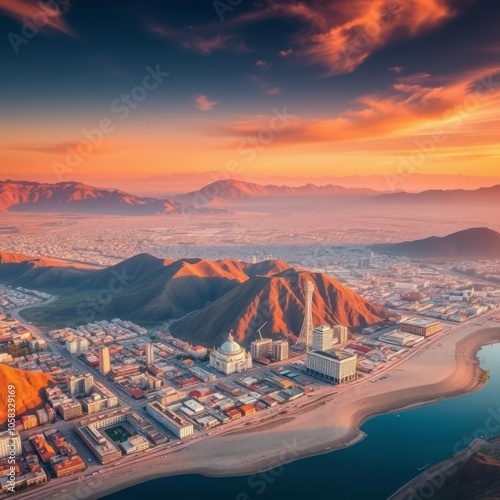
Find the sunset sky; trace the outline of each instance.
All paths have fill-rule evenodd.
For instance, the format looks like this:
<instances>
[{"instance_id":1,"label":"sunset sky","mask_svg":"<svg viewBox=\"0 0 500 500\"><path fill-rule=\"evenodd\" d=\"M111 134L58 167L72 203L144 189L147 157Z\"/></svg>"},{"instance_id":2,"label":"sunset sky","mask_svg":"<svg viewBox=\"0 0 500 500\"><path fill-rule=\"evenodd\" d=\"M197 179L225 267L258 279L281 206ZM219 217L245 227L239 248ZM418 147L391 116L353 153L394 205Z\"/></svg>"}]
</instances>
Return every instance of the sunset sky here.
<instances>
[{"instance_id":1,"label":"sunset sky","mask_svg":"<svg viewBox=\"0 0 500 500\"><path fill-rule=\"evenodd\" d=\"M51 182L78 179L131 179L166 174L218 170L236 175L267 176L389 175L403 172L499 176L500 151L500 3L496 0L312 0L301 2L273 0L184 0L180 2L99 0L0 0L1 60L0 177L45 178Z\"/></svg>"}]
</instances>

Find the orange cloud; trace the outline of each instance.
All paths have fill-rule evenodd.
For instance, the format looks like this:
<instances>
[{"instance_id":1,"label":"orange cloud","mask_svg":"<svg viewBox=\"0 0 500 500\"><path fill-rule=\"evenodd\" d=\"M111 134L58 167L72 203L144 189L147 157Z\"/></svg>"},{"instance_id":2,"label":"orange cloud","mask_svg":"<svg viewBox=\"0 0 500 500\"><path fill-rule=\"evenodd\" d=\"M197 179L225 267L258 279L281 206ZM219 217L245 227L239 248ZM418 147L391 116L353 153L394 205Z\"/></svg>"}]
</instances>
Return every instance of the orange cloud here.
<instances>
[{"instance_id":1,"label":"orange cloud","mask_svg":"<svg viewBox=\"0 0 500 500\"><path fill-rule=\"evenodd\" d=\"M330 68L329 74L350 73L376 51L398 39L410 38L437 27L454 17L474 0L340 0L333 2L329 0L312 0L307 4L300 2L286 3L281 0L270 0L268 14L288 15L302 19L309 27L306 33L299 36L297 42L300 47L300 52L309 62L323 64Z\"/></svg>"},{"instance_id":2,"label":"orange cloud","mask_svg":"<svg viewBox=\"0 0 500 500\"><path fill-rule=\"evenodd\" d=\"M500 124L500 66L478 69L463 74L437 78L427 75L416 75L413 80L409 77L399 79L385 95L366 95L357 99L357 106L347 110L332 119L291 119L285 129L277 135L270 146L275 147L285 144L328 143L355 142L398 137L408 137L437 129L447 130L450 135L481 130L491 130L492 124ZM266 117L259 116L241 120L222 130L222 135L243 137L258 134L266 124Z\"/></svg>"},{"instance_id":3,"label":"orange cloud","mask_svg":"<svg viewBox=\"0 0 500 500\"><path fill-rule=\"evenodd\" d=\"M63 15L67 8L68 1L62 1L46 2L31 0L0 0L0 11L1 11L14 18L23 24L29 24L35 26L40 30L51 29L59 31L69 35L72 34L71 30L66 24L63 18Z\"/></svg>"}]
</instances>

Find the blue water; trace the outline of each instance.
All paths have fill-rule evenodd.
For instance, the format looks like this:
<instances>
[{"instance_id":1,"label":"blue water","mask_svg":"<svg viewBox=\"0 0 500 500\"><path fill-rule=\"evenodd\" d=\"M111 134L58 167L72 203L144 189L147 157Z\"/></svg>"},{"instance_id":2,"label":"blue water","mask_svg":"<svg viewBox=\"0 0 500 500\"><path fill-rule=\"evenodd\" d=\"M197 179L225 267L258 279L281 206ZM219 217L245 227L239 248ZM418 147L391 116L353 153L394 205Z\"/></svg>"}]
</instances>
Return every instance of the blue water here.
<instances>
[{"instance_id":1,"label":"blue water","mask_svg":"<svg viewBox=\"0 0 500 500\"><path fill-rule=\"evenodd\" d=\"M349 500L385 499L392 493L418 474L417 468L443 460L467 445L473 437L489 438L500 434L500 343L482 349L479 355L482 368L490 370L490 379L478 392L400 413L383 415L370 419L361 428L368 435L364 440L350 448L315 457L299 460L259 475L228 478L208 478L197 475L167 477L139 485L106 497L105 500L135 500L141 497L151 499L177 498L184 499L216 498L222 500L281 499L294 500L322 499Z\"/></svg>"}]
</instances>

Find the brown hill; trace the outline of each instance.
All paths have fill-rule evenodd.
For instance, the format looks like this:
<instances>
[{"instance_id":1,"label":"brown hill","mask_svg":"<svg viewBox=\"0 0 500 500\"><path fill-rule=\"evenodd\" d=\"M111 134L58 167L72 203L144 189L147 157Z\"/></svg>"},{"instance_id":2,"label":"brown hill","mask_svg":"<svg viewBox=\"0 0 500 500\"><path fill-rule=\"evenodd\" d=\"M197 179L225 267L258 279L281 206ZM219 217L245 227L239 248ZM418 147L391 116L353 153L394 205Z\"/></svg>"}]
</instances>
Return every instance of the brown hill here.
<instances>
[{"instance_id":1,"label":"brown hill","mask_svg":"<svg viewBox=\"0 0 500 500\"><path fill-rule=\"evenodd\" d=\"M454 233L444 237L432 237L424 239L393 244L385 244L373 245L372 249L380 252L392 254L405 255L412 257L431 257L454 258L500 259L500 233L487 228L472 228Z\"/></svg>"},{"instance_id":2,"label":"brown hill","mask_svg":"<svg viewBox=\"0 0 500 500\"><path fill-rule=\"evenodd\" d=\"M210 346L220 345L225 339L229 330L233 330L238 341L248 345L256 336L256 330L267 321L261 333L270 336L284 334L293 341L300 332L304 316L305 283L312 281L315 287L313 302L313 320L315 324L341 324L354 327L380 322L387 316L384 310L371 304L351 290L325 275L290 269L271 276L257 276L243 283L203 309L180 320L171 325L171 330L175 335L191 342L201 343Z\"/></svg>"},{"instance_id":3,"label":"brown hill","mask_svg":"<svg viewBox=\"0 0 500 500\"><path fill-rule=\"evenodd\" d=\"M0 386L2 389L0 392L0 426L4 426L7 420L8 396L8 386L12 384L15 388L16 414L18 416L37 409L43 406L42 389L49 386L53 385L53 381L50 375L43 373L26 371L13 368L0 363Z\"/></svg>"},{"instance_id":4,"label":"brown hill","mask_svg":"<svg viewBox=\"0 0 500 500\"><path fill-rule=\"evenodd\" d=\"M77 285L86 276L95 271L91 267L78 264L70 264L64 261L53 259L42 258L7 252L0 252L0 279L5 280L12 284L36 288L58 288Z\"/></svg>"},{"instance_id":5,"label":"brown hill","mask_svg":"<svg viewBox=\"0 0 500 500\"><path fill-rule=\"evenodd\" d=\"M39 274L36 269L24 269L23 264L0 266L0 278L4 278L13 285L30 286L49 292L53 291L61 297L54 303L24 311L23 316L30 320L45 323L69 322L73 324L82 323L98 318L107 319L118 316L139 321L160 321L178 318L199 309L216 300L239 284L256 275L276 274L290 267L282 261L269 261L253 264L230 260L212 261L201 259L183 259L173 262L167 259L160 259L148 254L140 254L105 269L95 270L76 270L69 268L47 268L45 274Z\"/></svg>"},{"instance_id":6,"label":"brown hill","mask_svg":"<svg viewBox=\"0 0 500 500\"><path fill-rule=\"evenodd\" d=\"M116 189L99 188L76 182L63 182L52 184L23 181L0 181L0 211L33 212L65 212L139 215L192 213L209 212L220 212L221 210L198 209L177 201L136 196Z\"/></svg>"}]
</instances>

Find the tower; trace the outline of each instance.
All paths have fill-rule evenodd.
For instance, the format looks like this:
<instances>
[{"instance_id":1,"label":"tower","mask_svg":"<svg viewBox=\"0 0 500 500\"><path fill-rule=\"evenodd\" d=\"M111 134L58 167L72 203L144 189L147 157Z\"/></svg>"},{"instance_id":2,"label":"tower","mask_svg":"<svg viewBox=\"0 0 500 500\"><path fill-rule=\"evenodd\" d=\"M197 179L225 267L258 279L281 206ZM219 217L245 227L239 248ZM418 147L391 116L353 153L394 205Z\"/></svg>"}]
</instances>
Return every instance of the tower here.
<instances>
[{"instance_id":1,"label":"tower","mask_svg":"<svg viewBox=\"0 0 500 500\"><path fill-rule=\"evenodd\" d=\"M148 367L154 364L154 351L153 346L151 343L147 343L145 349L145 358L146 366Z\"/></svg>"},{"instance_id":2,"label":"tower","mask_svg":"<svg viewBox=\"0 0 500 500\"><path fill-rule=\"evenodd\" d=\"M110 355L109 348L107 347L101 346L99 350L99 368L100 372L104 375L108 375L110 371Z\"/></svg>"},{"instance_id":3,"label":"tower","mask_svg":"<svg viewBox=\"0 0 500 500\"><path fill-rule=\"evenodd\" d=\"M307 351L310 349L312 340L313 323L312 312L312 301L315 288L312 281L308 281L306 287L305 312L304 319L300 333L296 343L296 347L303 347Z\"/></svg>"}]
</instances>

